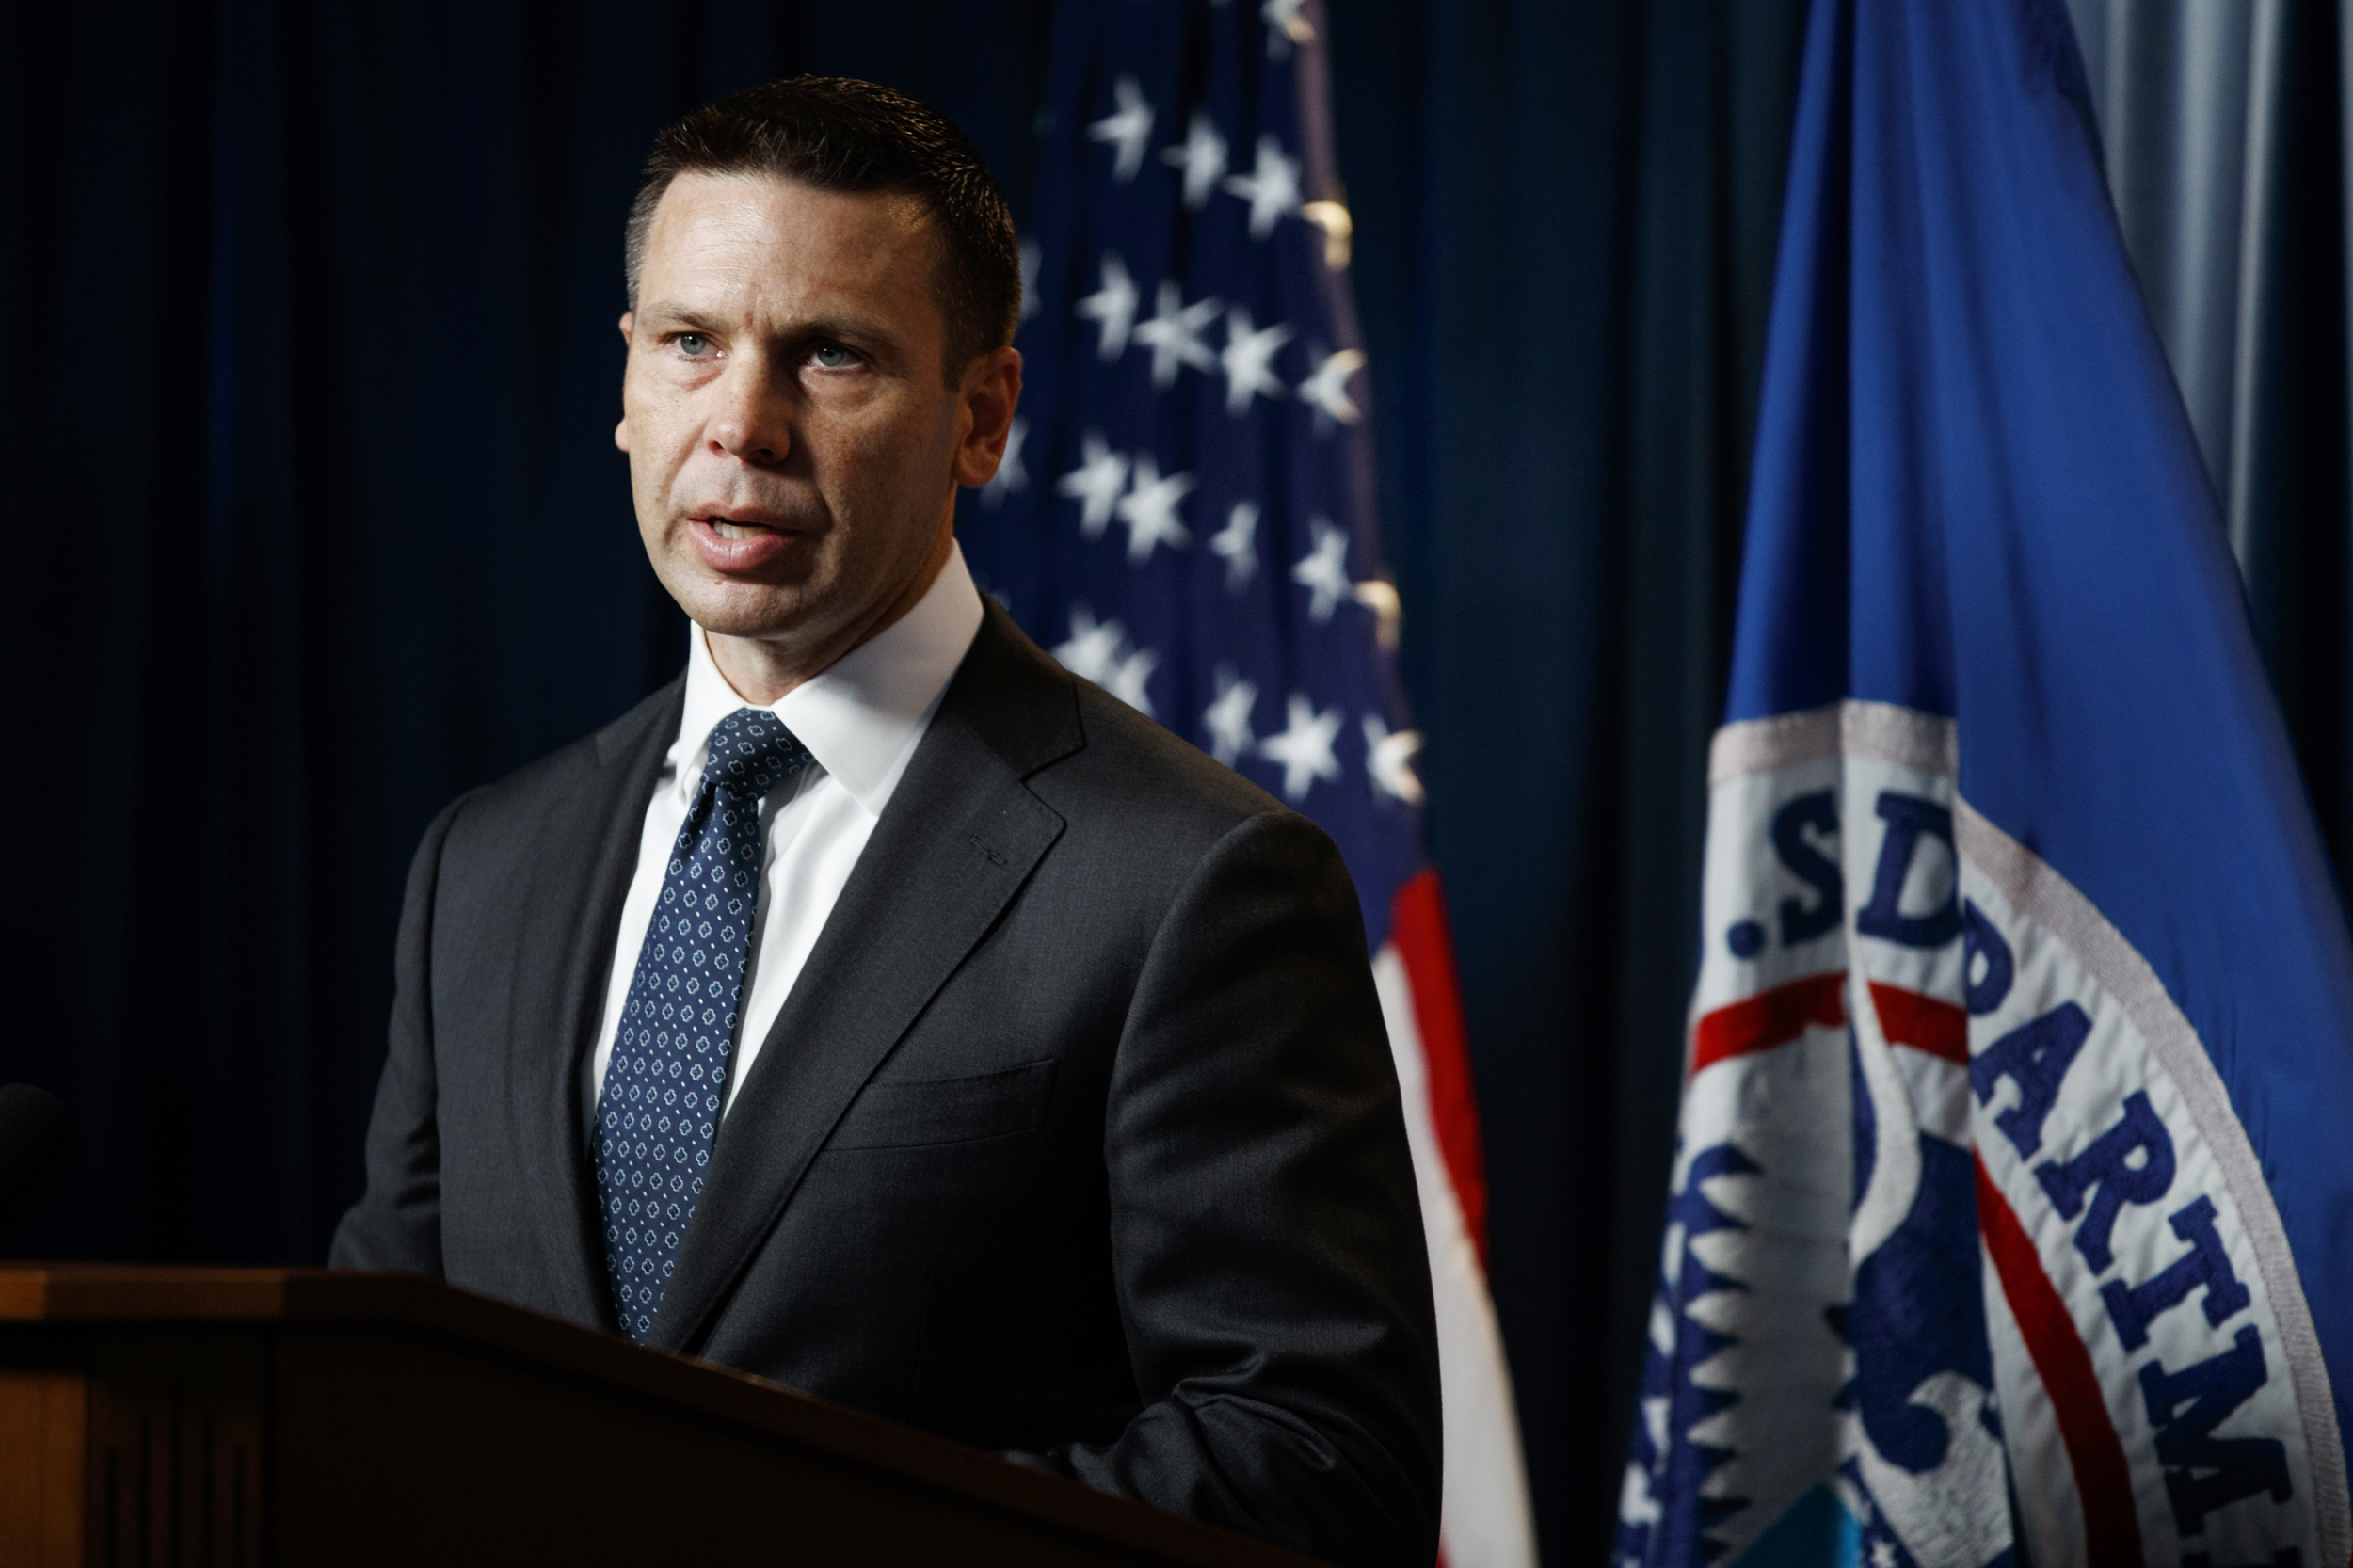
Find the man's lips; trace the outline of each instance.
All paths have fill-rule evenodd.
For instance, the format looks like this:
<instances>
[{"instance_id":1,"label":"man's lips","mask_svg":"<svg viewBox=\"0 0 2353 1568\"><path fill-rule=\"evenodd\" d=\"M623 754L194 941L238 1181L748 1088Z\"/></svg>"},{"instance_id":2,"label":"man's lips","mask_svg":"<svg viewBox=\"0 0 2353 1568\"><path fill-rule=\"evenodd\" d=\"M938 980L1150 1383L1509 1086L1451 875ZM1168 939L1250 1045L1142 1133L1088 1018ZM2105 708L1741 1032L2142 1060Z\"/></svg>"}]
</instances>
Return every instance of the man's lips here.
<instances>
[{"instance_id":1,"label":"man's lips","mask_svg":"<svg viewBox=\"0 0 2353 1568\"><path fill-rule=\"evenodd\" d=\"M732 509L689 518L688 533L704 564L722 574L753 571L774 561L805 536L806 531L772 514Z\"/></svg>"}]
</instances>

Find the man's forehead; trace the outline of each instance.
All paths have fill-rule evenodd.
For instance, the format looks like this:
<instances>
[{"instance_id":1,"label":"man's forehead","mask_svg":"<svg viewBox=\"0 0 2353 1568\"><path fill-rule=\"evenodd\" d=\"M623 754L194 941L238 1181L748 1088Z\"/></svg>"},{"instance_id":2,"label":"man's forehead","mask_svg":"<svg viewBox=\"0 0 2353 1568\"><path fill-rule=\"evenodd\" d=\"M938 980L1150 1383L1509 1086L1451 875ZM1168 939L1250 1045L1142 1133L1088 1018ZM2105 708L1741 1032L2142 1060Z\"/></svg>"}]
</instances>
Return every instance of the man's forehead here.
<instances>
[{"instance_id":1,"label":"man's forehead","mask_svg":"<svg viewBox=\"0 0 2353 1568\"><path fill-rule=\"evenodd\" d=\"M780 266L794 271L809 269L850 276L902 266L914 250L927 251L932 238L922 203L904 193L831 191L763 173L710 173L696 171L675 177L657 207L649 234L646 264L649 270L665 263Z\"/></svg>"}]
</instances>

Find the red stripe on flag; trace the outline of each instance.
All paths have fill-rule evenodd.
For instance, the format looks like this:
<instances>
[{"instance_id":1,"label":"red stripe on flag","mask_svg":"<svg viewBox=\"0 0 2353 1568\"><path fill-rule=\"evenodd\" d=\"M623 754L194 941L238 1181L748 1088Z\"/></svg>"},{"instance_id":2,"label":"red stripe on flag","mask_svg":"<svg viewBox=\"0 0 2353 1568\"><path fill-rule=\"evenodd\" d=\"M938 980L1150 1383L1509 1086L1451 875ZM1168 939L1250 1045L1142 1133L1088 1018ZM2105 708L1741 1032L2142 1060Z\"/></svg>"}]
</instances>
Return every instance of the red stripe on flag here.
<instances>
[{"instance_id":1,"label":"red stripe on flag","mask_svg":"<svg viewBox=\"0 0 2353 1568\"><path fill-rule=\"evenodd\" d=\"M1406 972L1425 1059L1432 1116L1439 1146L1467 1230L1483 1269L1487 1259L1486 1189L1481 1136L1459 988L1440 885L1434 869L1425 869L1401 886L1392 904L1391 935Z\"/></svg>"},{"instance_id":2,"label":"red stripe on flag","mask_svg":"<svg viewBox=\"0 0 2353 1568\"><path fill-rule=\"evenodd\" d=\"M1808 1027L1841 1027L1847 1022L1842 970L1804 978L1757 994L1704 1015L1695 1028L1691 1070L1694 1074L1719 1061L1784 1045L1800 1037Z\"/></svg>"},{"instance_id":3,"label":"red stripe on flag","mask_svg":"<svg viewBox=\"0 0 2353 1568\"><path fill-rule=\"evenodd\" d=\"M2081 1502L2088 1561L2095 1568L2129 1568L2141 1562L2141 1543L2129 1467L2089 1355L2064 1304L2044 1272L2032 1241L1991 1177L1980 1157L1975 1160L1980 1231L2043 1389L2054 1408Z\"/></svg>"},{"instance_id":4,"label":"red stripe on flag","mask_svg":"<svg viewBox=\"0 0 2353 1568\"><path fill-rule=\"evenodd\" d=\"M1967 1016L1964 1007L1916 992L1872 981L1870 989L1885 1038L1892 1044L1902 1044L1964 1066L1968 1066Z\"/></svg>"}]
</instances>

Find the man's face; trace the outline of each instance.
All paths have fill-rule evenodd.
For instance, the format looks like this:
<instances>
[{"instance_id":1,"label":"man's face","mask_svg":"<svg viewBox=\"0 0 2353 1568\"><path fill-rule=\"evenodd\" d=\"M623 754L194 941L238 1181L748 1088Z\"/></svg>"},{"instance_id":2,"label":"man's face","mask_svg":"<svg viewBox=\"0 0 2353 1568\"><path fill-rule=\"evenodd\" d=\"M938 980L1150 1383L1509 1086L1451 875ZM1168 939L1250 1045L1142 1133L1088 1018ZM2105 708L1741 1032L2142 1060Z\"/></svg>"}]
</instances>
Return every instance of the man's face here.
<instances>
[{"instance_id":1,"label":"man's face","mask_svg":"<svg viewBox=\"0 0 2353 1568\"><path fill-rule=\"evenodd\" d=\"M636 309L620 323L629 346L616 445L629 454L639 529L658 575L690 617L720 637L753 639L810 673L909 607L946 553L955 483L982 483L993 472L1018 385L1018 358L1006 349L977 361L956 390L943 384L944 321L932 290L936 238L916 203L897 195L828 193L765 177L680 175L661 199L642 261Z\"/></svg>"}]
</instances>

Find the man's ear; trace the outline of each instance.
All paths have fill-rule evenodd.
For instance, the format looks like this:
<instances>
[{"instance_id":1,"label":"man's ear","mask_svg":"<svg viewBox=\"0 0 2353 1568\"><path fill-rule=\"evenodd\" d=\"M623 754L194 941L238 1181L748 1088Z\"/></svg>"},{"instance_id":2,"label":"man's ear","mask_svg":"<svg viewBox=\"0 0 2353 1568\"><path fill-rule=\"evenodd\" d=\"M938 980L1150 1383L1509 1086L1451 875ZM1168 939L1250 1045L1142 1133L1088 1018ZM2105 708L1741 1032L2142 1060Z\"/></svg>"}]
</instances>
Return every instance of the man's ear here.
<instances>
[{"instance_id":1,"label":"man's ear","mask_svg":"<svg viewBox=\"0 0 2353 1568\"><path fill-rule=\"evenodd\" d=\"M1022 385L1022 356L1008 346L980 357L968 368L959 395L963 414L969 422L954 456L953 475L959 485L979 487L992 480L1003 456Z\"/></svg>"},{"instance_id":2,"label":"man's ear","mask_svg":"<svg viewBox=\"0 0 2353 1568\"><path fill-rule=\"evenodd\" d=\"M614 435L615 446L626 454L630 449L627 419L625 414L616 425ZM618 327L626 346L633 344L633 311L625 312L619 317Z\"/></svg>"}]
</instances>

